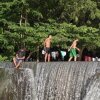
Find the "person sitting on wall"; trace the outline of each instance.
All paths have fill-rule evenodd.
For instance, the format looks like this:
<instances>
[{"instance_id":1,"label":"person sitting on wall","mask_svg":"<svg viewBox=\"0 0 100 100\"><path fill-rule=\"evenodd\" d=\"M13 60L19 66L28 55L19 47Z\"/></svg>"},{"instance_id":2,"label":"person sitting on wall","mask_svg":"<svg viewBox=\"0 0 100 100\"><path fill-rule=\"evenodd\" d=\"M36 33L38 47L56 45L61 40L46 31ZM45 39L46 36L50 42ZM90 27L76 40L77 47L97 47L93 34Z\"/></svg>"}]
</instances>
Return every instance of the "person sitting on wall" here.
<instances>
[{"instance_id":1,"label":"person sitting on wall","mask_svg":"<svg viewBox=\"0 0 100 100\"><path fill-rule=\"evenodd\" d=\"M22 62L24 62L25 58L26 48L23 48L21 49L17 52L15 57L13 58L13 62L16 68L19 68Z\"/></svg>"}]
</instances>

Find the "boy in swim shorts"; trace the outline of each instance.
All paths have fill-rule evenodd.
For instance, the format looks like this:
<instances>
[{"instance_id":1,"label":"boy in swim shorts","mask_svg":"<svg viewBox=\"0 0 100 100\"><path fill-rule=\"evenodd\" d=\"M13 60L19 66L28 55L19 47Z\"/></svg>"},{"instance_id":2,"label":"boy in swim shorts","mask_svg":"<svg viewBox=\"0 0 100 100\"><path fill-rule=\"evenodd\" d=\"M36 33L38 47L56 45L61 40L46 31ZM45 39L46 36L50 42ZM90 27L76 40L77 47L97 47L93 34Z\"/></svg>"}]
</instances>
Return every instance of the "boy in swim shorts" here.
<instances>
[{"instance_id":1,"label":"boy in swim shorts","mask_svg":"<svg viewBox=\"0 0 100 100\"><path fill-rule=\"evenodd\" d=\"M78 60L77 59L77 55L76 50L80 51L80 49L75 46L77 46L77 42L80 40L76 39L75 39L70 47L69 52L70 50L70 57L68 61L71 61L74 56L74 61Z\"/></svg>"}]
</instances>

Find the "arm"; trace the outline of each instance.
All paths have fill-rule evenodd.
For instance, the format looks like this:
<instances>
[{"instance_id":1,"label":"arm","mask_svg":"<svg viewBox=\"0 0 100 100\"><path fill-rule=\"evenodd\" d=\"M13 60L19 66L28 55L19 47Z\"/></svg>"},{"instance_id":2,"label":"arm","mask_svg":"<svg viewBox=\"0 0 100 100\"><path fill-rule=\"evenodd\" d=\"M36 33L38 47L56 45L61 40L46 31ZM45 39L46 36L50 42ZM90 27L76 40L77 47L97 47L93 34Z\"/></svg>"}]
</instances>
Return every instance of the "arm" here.
<instances>
[{"instance_id":1,"label":"arm","mask_svg":"<svg viewBox=\"0 0 100 100\"><path fill-rule=\"evenodd\" d=\"M30 52L27 58L25 59L28 60L30 58L33 53L34 52Z\"/></svg>"},{"instance_id":2,"label":"arm","mask_svg":"<svg viewBox=\"0 0 100 100\"><path fill-rule=\"evenodd\" d=\"M19 59L24 60L25 58L25 56L21 57L22 58L17 57L17 59Z\"/></svg>"},{"instance_id":3,"label":"arm","mask_svg":"<svg viewBox=\"0 0 100 100\"><path fill-rule=\"evenodd\" d=\"M80 49L76 47L77 50L80 51Z\"/></svg>"},{"instance_id":4,"label":"arm","mask_svg":"<svg viewBox=\"0 0 100 100\"><path fill-rule=\"evenodd\" d=\"M73 46L73 42L72 44L68 50L69 52L70 50Z\"/></svg>"}]
</instances>

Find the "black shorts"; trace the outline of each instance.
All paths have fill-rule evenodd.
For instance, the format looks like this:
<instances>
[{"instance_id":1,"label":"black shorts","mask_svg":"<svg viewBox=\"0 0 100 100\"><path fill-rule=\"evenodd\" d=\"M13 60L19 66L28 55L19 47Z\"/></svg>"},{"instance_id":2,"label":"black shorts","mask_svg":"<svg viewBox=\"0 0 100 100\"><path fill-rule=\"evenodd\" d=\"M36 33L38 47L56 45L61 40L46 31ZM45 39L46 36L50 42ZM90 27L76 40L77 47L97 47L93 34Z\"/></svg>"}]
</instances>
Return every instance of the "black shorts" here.
<instances>
[{"instance_id":1,"label":"black shorts","mask_svg":"<svg viewBox=\"0 0 100 100\"><path fill-rule=\"evenodd\" d=\"M46 53L50 54L51 51L50 48L45 47L45 49L44 49Z\"/></svg>"}]
</instances>

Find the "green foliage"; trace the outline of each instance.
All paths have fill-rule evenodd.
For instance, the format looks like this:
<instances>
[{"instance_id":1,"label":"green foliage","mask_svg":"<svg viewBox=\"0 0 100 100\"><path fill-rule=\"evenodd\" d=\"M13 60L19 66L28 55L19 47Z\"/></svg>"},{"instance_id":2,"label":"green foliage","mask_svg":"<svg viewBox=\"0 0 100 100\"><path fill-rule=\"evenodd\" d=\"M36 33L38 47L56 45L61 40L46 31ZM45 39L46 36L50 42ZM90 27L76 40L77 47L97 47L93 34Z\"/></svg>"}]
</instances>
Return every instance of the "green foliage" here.
<instances>
[{"instance_id":1,"label":"green foliage","mask_svg":"<svg viewBox=\"0 0 100 100\"><path fill-rule=\"evenodd\" d=\"M47 34L52 34L53 37L52 42L52 46L54 46L58 44L65 48L69 47L74 38L77 37L80 39L80 47L85 46L86 46L93 49L100 47L100 1L90 0L44 0L4 0L0 1L0 49L3 50L3 55L0 59L5 60L11 60L14 53L14 51L18 50L22 45L26 46L28 49L36 51L36 47L37 49L39 45L42 48L44 39L49 35Z\"/></svg>"},{"instance_id":2,"label":"green foliage","mask_svg":"<svg viewBox=\"0 0 100 100\"><path fill-rule=\"evenodd\" d=\"M0 61L6 61L7 59L7 57L5 55L4 58L1 54L0 56Z\"/></svg>"}]
</instances>

